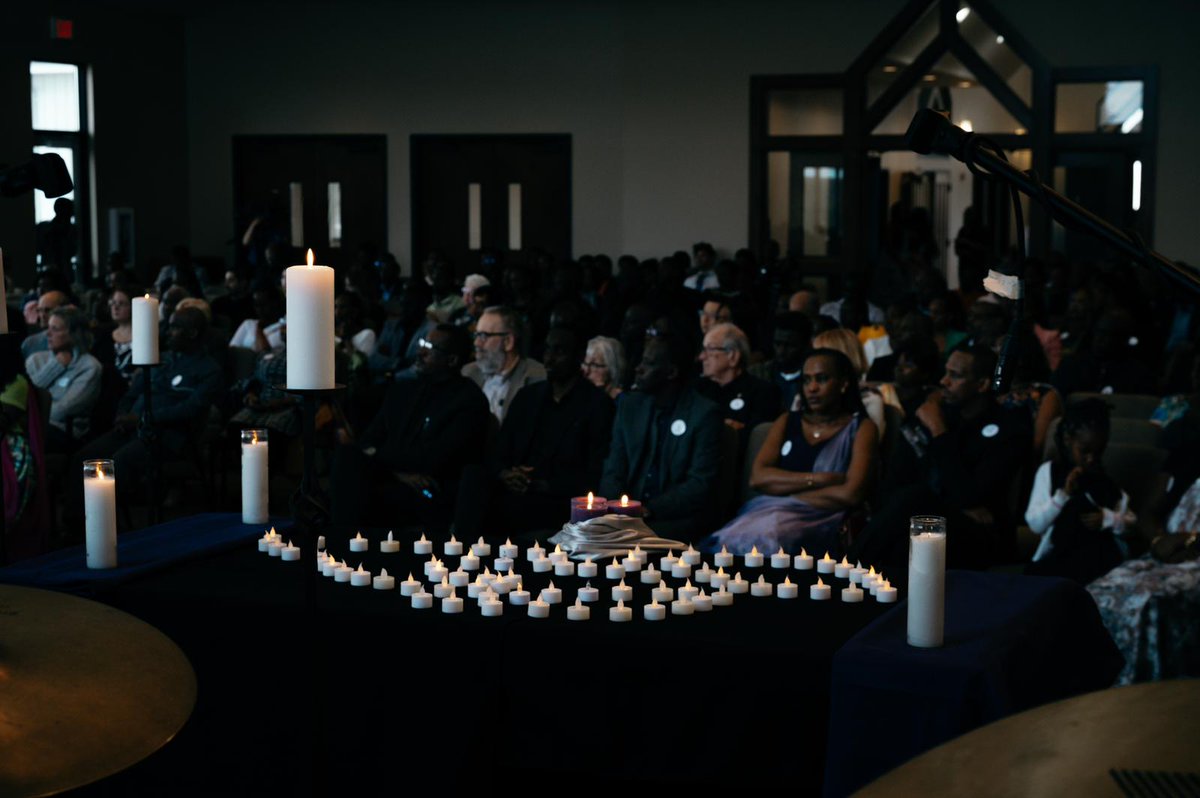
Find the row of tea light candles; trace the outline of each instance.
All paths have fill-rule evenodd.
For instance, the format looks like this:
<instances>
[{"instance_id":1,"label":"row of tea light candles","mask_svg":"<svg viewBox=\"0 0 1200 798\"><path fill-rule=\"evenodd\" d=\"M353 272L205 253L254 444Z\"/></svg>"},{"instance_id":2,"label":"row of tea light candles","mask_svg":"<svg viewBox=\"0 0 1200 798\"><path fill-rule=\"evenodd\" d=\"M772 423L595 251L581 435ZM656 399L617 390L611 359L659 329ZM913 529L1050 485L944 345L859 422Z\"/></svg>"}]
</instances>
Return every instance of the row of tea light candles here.
<instances>
[{"instance_id":1,"label":"row of tea light candles","mask_svg":"<svg viewBox=\"0 0 1200 798\"><path fill-rule=\"evenodd\" d=\"M459 587L468 587L468 597L478 599L481 607L509 592L511 605L528 605L531 616L544 618L550 604L561 602L561 590L552 583L532 602L512 568L520 548L508 541L499 547L496 575L488 567L471 582L469 572L480 569L480 558L491 555L491 545L481 539L467 550L452 536L442 549L446 556L460 556L459 568L452 574L432 552L432 543L423 536L413 544L414 553L432 555L424 565L425 577L435 585L432 597L412 575L400 585L402 594L413 598L413 607L428 608L434 598L459 600L454 591ZM647 564L649 555L637 546L618 564L616 556L606 568L606 577L621 583L611 588L612 599L624 610L624 601L633 600L632 588L624 583L625 574L641 571L640 582L658 586L652 589L652 604L645 607L647 620L657 620L659 599L670 602L675 592L661 578L668 569L674 577L687 578L687 584L680 588L680 600L672 603L674 615L711 609L710 600L718 606L731 604L733 594L749 592L756 597L775 595L782 599L796 599L800 588L787 577L777 586L761 577L753 584L742 578L740 571L731 579L720 565L715 573L705 564L694 573L699 584L707 583L718 591L710 597L691 583L691 567L702 555L691 546L677 558L670 552L659 560L662 572ZM850 585L840 591L843 603L861 603L867 590L881 603L895 603L898 591L872 569L835 562L827 554L814 565L819 573L833 573L835 577L850 579ZM318 570L337 581L382 590L394 589L396 580L383 569L378 577L359 566L357 570L325 553L323 535L318 542ZM537 542L526 552L530 563L551 563L557 575L571 575L575 565L558 545L549 557ZM288 561L299 560L299 548L283 543L273 529L258 541L259 550ZM591 613L581 603L597 601L600 593L588 583L578 590L576 604L568 614L587 618ZM833 588L819 579L809 589L812 600L830 600ZM368 552L370 542L359 533L348 542L351 552ZM598 568L590 557L577 568L582 578L597 577ZM387 539L379 542L382 553L399 553L399 544L390 531ZM797 569L813 570L813 558L803 552L796 556ZM745 558L748 564L763 561L755 548ZM791 558L781 551L772 557L773 567L785 568L779 556ZM501 615L500 606L486 606L485 616ZM461 612L452 600L445 612ZM724 550L716 556L726 555L731 566L733 555ZM699 599L700 607L686 607Z\"/></svg>"}]
</instances>

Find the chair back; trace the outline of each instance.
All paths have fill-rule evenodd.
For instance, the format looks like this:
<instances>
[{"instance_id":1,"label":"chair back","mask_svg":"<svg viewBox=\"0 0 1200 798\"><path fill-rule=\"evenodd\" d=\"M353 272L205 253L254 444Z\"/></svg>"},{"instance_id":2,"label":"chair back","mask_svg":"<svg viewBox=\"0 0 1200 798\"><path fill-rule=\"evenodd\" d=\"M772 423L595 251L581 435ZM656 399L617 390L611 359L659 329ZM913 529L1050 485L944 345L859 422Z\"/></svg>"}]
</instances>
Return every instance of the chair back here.
<instances>
[{"instance_id":1,"label":"chair back","mask_svg":"<svg viewBox=\"0 0 1200 798\"><path fill-rule=\"evenodd\" d=\"M1139 514L1144 510L1167 459L1167 451L1157 447L1132 444L1109 443L1103 457L1103 463L1105 470L1113 479L1130 497L1130 509Z\"/></svg>"},{"instance_id":2,"label":"chair back","mask_svg":"<svg viewBox=\"0 0 1200 798\"><path fill-rule=\"evenodd\" d=\"M760 494L750 486L750 481L753 464L767 437L773 422L763 422L752 429L749 436L742 472L742 477L740 495L743 504Z\"/></svg>"},{"instance_id":3,"label":"chair back","mask_svg":"<svg viewBox=\"0 0 1200 798\"><path fill-rule=\"evenodd\" d=\"M1160 446L1162 428L1146 419L1140 418L1113 417L1110 422L1110 443L1129 444L1147 446Z\"/></svg>"}]
</instances>

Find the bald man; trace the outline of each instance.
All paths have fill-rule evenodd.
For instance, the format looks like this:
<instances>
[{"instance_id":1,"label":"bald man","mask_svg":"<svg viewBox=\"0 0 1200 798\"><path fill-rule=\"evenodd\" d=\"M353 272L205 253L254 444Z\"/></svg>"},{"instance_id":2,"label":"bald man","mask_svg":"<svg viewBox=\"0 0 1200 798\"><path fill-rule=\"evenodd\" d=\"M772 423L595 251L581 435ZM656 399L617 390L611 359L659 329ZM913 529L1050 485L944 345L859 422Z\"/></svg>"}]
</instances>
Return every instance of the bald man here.
<instances>
[{"instance_id":1,"label":"bald man","mask_svg":"<svg viewBox=\"0 0 1200 798\"><path fill-rule=\"evenodd\" d=\"M68 297L64 292L56 290L43 292L39 297L37 303L37 320L39 331L27 337L22 343L21 347L22 357L26 359L35 352L49 351L48 334L47 330L51 311L68 303Z\"/></svg>"}]
</instances>

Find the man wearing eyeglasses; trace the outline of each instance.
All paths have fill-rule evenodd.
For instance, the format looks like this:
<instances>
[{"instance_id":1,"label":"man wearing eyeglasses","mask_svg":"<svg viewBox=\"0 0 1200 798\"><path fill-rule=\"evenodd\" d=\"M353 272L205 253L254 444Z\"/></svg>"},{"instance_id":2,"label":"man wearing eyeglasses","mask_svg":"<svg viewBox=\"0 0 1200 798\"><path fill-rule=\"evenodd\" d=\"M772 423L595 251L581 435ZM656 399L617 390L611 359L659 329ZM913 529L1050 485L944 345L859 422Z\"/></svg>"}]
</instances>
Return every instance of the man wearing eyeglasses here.
<instances>
[{"instance_id":1,"label":"man wearing eyeglasses","mask_svg":"<svg viewBox=\"0 0 1200 798\"><path fill-rule=\"evenodd\" d=\"M473 381L485 394L492 414L499 422L503 422L509 406L519 390L527 385L545 381L546 369L536 361L522 356L523 324L520 314L514 309L506 306L494 306L485 310L478 322L474 334L475 361L465 366L462 371L463 376Z\"/></svg>"},{"instance_id":2,"label":"man wearing eyeglasses","mask_svg":"<svg viewBox=\"0 0 1200 798\"><path fill-rule=\"evenodd\" d=\"M779 391L777 387L748 373L746 369L750 353L750 344L744 332L733 324L726 323L713 326L704 337L700 357L703 378L697 382L697 391L718 404L725 423L740 432L760 423L774 420L779 415L781 402Z\"/></svg>"}]
</instances>

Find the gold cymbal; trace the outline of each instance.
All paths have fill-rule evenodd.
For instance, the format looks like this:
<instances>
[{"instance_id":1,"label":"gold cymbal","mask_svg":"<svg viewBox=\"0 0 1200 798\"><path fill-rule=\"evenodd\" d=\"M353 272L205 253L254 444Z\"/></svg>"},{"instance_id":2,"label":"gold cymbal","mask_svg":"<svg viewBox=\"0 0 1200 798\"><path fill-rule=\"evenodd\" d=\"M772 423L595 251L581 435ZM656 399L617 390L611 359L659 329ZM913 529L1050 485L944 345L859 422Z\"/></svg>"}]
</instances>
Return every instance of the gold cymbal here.
<instances>
[{"instance_id":1,"label":"gold cymbal","mask_svg":"<svg viewBox=\"0 0 1200 798\"><path fill-rule=\"evenodd\" d=\"M159 749L178 732L192 712L196 696L196 675L184 654L169 638L147 623L98 602L46 590L0 585L0 797L46 795L88 784L129 767Z\"/></svg>"}]
</instances>

